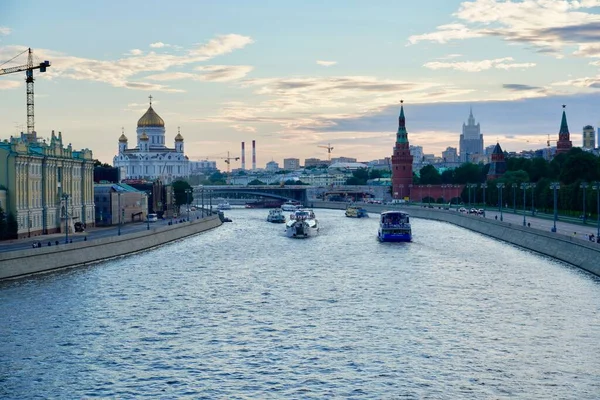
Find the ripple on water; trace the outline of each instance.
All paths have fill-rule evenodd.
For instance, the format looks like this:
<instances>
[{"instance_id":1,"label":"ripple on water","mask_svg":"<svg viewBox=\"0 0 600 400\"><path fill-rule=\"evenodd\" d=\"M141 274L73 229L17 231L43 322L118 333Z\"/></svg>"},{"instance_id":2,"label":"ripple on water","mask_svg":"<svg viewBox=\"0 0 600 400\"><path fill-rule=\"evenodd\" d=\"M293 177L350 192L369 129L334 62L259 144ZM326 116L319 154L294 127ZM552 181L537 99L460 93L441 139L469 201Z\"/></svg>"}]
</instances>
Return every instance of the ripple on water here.
<instances>
[{"instance_id":1,"label":"ripple on water","mask_svg":"<svg viewBox=\"0 0 600 400\"><path fill-rule=\"evenodd\" d=\"M323 228L320 236L306 240L287 239L281 226L265 223L267 210L233 210L227 214L235 221L218 229L141 254L86 267L0 284L0 397L20 399L37 397L166 398L465 398L562 398L595 399L600 391L597 339L600 335L600 280L563 264L447 224L413 219L414 241L408 244L381 244L376 241L377 219L344 219L342 211L317 210Z\"/></svg>"}]
</instances>

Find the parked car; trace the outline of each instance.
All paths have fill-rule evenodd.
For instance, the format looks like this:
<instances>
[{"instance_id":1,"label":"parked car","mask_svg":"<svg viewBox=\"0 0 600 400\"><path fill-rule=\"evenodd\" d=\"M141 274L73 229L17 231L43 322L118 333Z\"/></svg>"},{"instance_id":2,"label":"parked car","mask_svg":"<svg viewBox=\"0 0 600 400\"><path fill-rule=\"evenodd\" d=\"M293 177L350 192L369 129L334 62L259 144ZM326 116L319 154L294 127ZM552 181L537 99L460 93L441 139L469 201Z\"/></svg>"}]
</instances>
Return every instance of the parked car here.
<instances>
[{"instance_id":1,"label":"parked car","mask_svg":"<svg viewBox=\"0 0 600 400\"><path fill-rule=\"evenodd\" d=\"M157 222L158 220L157 214L151 213L152 214L148 214L148 222Z\"/></svg>"},{"instance_id":2,"label":"parked car","mask_svg":"<svg viewBox=\"0 0 600 400\"><path fill-rule=\"evenodd\" d=\"M461 207L457 210L462 213L466 213L468 211L463 207Z\"/></svg>"}]
</instances>

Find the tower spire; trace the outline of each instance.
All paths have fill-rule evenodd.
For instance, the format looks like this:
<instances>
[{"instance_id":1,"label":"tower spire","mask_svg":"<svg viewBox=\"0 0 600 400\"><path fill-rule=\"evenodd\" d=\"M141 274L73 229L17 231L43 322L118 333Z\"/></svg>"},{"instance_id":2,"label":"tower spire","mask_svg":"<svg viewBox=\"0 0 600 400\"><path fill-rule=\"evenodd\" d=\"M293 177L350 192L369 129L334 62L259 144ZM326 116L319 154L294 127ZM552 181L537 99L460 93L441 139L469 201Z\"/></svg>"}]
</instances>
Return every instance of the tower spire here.
<instances>
[{"instance_id":1,"label":"tower spire","mask_svg":"<svg viewBox=\"0 0 600 400\"><path fill-rule=\"evenodd\" d=\"M150 108L152 105L152 98L153 98L150 94L149 97L149 102Z\"/></svg>"},{"instance_id":2,"label":"tower spire","mask_svg":"<svg viewBox=\"0 0 600 400\"><path fill-rule=\"evenodd\" d=\"M560 129L556 149L556 154L566 153L569 152L572 147L572 143L570 140L570 135L567 122L566 115L566 110L565 112L566 105L563 104L562 107L563 109Z\"/></svg>"},{"instance_id":3,"label":"tower spire","mask_svg":"<svg viewBox=\"0 0 600 400\"><path fill-rule=\"evenodd\" d=\"M405 118L403 106L403 100L400 101L401 105L401 108L399 118L399 122L397 134L397 138L396 142L399 143L408 143L408 139L407 134L405 123Z\"/></svg>"}]
</instances>

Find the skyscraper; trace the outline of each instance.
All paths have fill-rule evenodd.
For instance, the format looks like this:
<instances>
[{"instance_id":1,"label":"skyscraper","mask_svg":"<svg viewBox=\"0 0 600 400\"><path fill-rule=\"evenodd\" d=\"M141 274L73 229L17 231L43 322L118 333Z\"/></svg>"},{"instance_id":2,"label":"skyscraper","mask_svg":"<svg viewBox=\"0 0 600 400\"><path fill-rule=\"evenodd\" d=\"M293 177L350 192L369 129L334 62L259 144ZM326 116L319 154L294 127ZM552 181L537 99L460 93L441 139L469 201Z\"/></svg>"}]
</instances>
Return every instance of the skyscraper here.
<instances>
[{"instance_id":1,"label":"skyscraper","mask_svg":"<svg viewBox=\"0 0 600 400\"><path fill-rule=\"evenodd\" d=\"M396 141L393 152L392 159L392 196L396 198L410 197L410 185L412 184L413 164L413 157L410 153L408 137L405 125L405 119L402 101L401 102L401 108L399 118L399 124L396 136Z\"/></svg>"},{"instance_id":2,"label":"skyscraper","mask_svg":"<svg viewBox=\"0 0 600 400\"><path fill-rule=\"evenodd\" d=\"M587 150L591 150L595 148L595 130L593 126L589 125L583 127L583 149Z\"/></svg>"},{"instance_id":3,"label":"skyscraper","mask_svg":"<svg viewBox=\"0 0 600 400\"><path fill-rule=\"evenodd\" d=\"M480 123L475 124L475 120L471 109L467 124L463 123L462 132L460 136L459 149L460 147L460 162L471 162L471 156L477 154L482 155L484 145L483 140L483 136L480 131Z\"/></svg>"}]
</instances>

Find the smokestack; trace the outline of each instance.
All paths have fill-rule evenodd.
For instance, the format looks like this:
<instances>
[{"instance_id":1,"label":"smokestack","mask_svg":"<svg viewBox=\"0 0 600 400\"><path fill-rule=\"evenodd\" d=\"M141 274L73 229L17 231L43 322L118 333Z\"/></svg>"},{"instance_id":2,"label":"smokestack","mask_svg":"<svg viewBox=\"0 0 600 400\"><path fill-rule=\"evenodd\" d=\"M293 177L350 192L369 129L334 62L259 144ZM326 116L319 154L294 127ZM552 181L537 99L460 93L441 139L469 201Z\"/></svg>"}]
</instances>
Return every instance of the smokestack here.
<instances>
[{"instance_id":1,"label":"smokestack","mask_svg":"<svg viewBox=\"0 0 600 400\"><path fill-rule=\"evenodd\" d=\"M255 140L252 140L252 170L256 170L256 149Z\"/></svg>"},{"instance_id":2,"label":"smokestack","mask_svg":"<svg viewBox=\"0 0 600 400\"><path fill-rule=\"evenodd\" d=\"M247 169L245 167L245 142L241 142L241 169L243 170Z\"/></svg>"}]
</instances>

